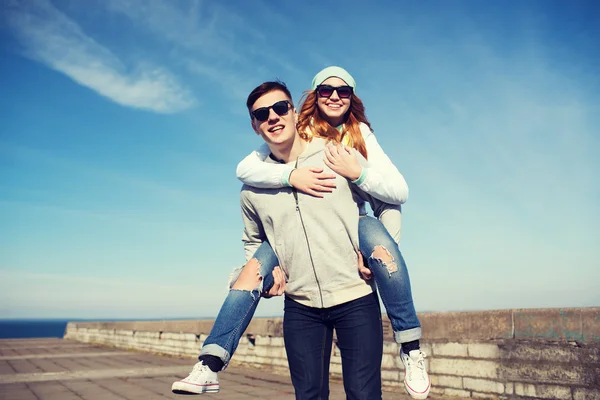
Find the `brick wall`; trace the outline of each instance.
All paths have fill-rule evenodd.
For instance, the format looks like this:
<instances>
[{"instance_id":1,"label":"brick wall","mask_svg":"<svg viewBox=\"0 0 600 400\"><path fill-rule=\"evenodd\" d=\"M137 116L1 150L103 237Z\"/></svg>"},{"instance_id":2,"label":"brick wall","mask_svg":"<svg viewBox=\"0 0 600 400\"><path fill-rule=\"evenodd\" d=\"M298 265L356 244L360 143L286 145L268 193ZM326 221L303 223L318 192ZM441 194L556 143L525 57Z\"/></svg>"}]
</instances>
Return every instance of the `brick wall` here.
<instances>
[{"instance_id":1,"label":"brick wall","mask_svg":"<svg viewBox=\"0 0 600 400\"><path fill-rule=\"evenodd\" d=\"M465 397L490 398L600 400L600 307L575 309L534 309L418 314L423 327L422 349L427 355L428 370L432 379L432 392L441 395ZM69 323L64 338L86 342L192 358L196 357L212 325L212 320L202 321L164 321ZM282 319L253 319L231 362L254 365L287 374L287 362L282 335ZM399 346L393 341L389 322L384 319L385 342L382 366L383 386L402 386L403 367L398 357ZM341 377L341 360L338 348L334 346L331 363L331 375Z\"/></svg>"}]
</instances>

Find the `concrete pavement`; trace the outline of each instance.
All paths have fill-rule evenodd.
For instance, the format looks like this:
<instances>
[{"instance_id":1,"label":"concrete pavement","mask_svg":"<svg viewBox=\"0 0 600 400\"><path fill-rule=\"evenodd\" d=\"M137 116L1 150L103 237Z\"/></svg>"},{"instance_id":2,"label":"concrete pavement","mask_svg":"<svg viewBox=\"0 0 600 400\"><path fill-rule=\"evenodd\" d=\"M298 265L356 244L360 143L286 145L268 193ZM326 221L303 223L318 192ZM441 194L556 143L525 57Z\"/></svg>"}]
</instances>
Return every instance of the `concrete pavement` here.
<instances>
[{"instance_id":1,"label":"concrete pavement","mask_svg":"<svg viewBox=\"0 0 600 400\"><path fill-rule=\"evenodd\" d=\"M187 397L170 393L171 382L186 376L196 360L169 357L98 346L60 339L2 339L0 343L0 400L64 400L79 399L90 400L179 399ZM219 374L221 392L214 394L204 394L203 397L223 400L266 399L281 400L294 399L294 392L289 377L242 366L231 365L227 370ZM331 400L346 399L341 382L331 381ZM399 388L397 393L384 392L383 399L411 399Z\"/></svg>"}]
</instances>

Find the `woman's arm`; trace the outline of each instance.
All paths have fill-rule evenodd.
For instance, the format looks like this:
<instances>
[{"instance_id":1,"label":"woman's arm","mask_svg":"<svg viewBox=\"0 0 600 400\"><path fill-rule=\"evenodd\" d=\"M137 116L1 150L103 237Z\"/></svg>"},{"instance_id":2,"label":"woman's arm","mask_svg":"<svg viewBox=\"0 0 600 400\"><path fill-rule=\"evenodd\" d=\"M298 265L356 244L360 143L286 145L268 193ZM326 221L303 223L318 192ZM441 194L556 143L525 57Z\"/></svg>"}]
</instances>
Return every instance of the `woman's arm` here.
<instances>
[{"instance_id":1,"label":"woman's arm","mask_svg":"<svg viewBox=\"0 0 600 400\"><path fill-rule=\"evenodd\" d=\"M408 195L408 187L404 178L383 151L367 125L361 123L361 131L365 139L369 160L366 166L359 162L355 154L360 154L353 149L344 145L334 145L330 143L325 150L325 162L327 166L337 173L349 179L363 191L383 202L394 205L400 205L407 201Z\"/></svg>"},{"instance_id":2,"label":"woman's arm","mask_svg":"<svg viewBox=\"0 0 600 400\"><path fill-rule=\"evenodd\" d=\"M267 163L263 161L270 155L270 149L264 142L259 148L248 155L238 165L236 171L237 178L244 183L250 186L258 188L280 188L292 185L289 183L290 174L294 169L285 164Z\"/></svg>"},{"instance_id":3,"label":"woman's arm","mask_svg":"<svg viewBox=\"0 0 600 400\"><path fill-rule=\"evenodd\" d=\"M304 193L317 197L323 197L322 193L331 192L335 187L335 175L323 172L323 168L311 167L303 167L294 169L285 164L268 163L263 161L270 155L270 148L264 143L240 162L237 167L236 174L239 180L250 186L258 188L280 188L288 186L292 186Z\"/></svg>"},{"instance_id":4,"label":"woman's arm","mask_svg":"<svg viewBox=\"0 0 600 400\"><path fill-rule=\"evenodd\" d=\"M371 194L365 192L357 185L352 185L354 193L358 194L358 198L369 203L375 217L378 218L393 238L395 242L399 244L401 233L401 222L402 217L400 205L395 205L381 201ZM368 168L369 164L359 152L351 148L352 154L357 163L364 168Z\"/></svg>"},{"instance_id":5,"label":"woman's arm","mask_svg":"<svg viewBox=\"0 0 600 400\"><path fill-rule=\"evenodd\" d=\"M375 136L366 124L361 124L361 131L365 140L368 157L368 166L363 169L363 173L355 182L359 188L377 199L386 203L397 205L405 203L408 198L408 186L403 176L385 153L379 144Z\"/></svg>"}]
</instances>

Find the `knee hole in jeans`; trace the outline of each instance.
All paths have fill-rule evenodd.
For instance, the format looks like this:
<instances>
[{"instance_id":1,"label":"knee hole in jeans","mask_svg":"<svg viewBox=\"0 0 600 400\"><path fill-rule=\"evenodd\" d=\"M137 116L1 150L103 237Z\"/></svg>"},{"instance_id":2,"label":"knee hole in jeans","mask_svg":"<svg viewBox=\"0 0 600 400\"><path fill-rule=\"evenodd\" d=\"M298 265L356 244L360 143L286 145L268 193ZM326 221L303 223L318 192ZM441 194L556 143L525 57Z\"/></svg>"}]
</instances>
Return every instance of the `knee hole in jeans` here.
<instances>
[{"instance_id":1,"label":"knee hole in jeans","mask_svg":"<svg viewBox=\"0 0 600 400\"><path fill-rule=\"evenodd\" d=\"M262 282L263 278L260 274L260 270L261 264L256 258L252 258L244 267L239 275L237 279L230 289L235 290L245 290L250 291L257 290L260 292L262 289Z\"/></svg>"},{"instance_id":2,"label":"knee hole in jeans","mask_svg":"<svg viewBox=\"0 0 600 400\"><path fill-rule=\"evenodd\" d=\"M371 258L380 261L387 270L390 275L394 272L398 272L398 267L393 257L389 252L384 246L376 246L371 254Z\"/></svg>"}]
</instances>

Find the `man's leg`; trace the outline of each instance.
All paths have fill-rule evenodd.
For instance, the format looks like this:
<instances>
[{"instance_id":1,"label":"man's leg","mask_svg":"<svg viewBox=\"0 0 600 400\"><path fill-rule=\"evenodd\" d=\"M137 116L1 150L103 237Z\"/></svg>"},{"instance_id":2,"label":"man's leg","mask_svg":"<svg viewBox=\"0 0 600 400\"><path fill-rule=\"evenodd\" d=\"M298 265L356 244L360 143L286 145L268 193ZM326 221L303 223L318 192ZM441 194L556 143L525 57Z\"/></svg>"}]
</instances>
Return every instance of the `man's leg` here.
<instances>
[{"instance_id":1,"label":"man's leg","mask_svg":"<svg viewBox=\"0 0 600 400\"><path fill-rule=\"evenodd\" d=\"M381 367L383 351L383 331L378 296L374 293L332 308L331 318L335 323L335 329L342 360L343 378L346 395L348 400L381 400L382 396L381 381Z\"/></svg>"},{"instance_id":2,"label":"man's leg","mask_svg":"<svg viewBox=\"0 0 600 400\"><path fill-rule=\"evenodd\" d=\"M324 321L323 315L327 310L308 307L294 301L286 297L283 328L285 345L290 371L291 379L294 387L297 400L306 400L329 399L329 368L332 344L333 332L332 326Z\"/></svg>"}]
</instances>

